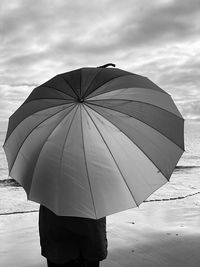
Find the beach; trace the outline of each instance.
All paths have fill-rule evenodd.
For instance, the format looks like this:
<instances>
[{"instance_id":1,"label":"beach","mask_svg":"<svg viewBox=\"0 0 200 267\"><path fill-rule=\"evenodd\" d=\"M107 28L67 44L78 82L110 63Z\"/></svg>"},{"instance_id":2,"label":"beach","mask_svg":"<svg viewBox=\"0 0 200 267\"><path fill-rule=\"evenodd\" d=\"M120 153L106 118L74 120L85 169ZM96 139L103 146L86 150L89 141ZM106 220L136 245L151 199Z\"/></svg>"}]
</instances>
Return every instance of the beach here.
<instances>
[{"instance_id":1,"label":"beach","mask_svg":"<svg viewBox=\"0 0 200 267\"><path fill-rule=\"evenodd\" d=\"M101 262L101 267L200 267L200 198L199 182L200 172L200 145L199 130L200 124L186 121L185 134L185 138L186 150L178 164L169 182L155 192L143 203L137 208L132 209L112 215L107 217L108 258ZM16 186L12 179L7 179L7 165L5 160L5 156L1 149L0 196L0 267L42 267L46 266L46 260L41 256L38 229L38 204L28 201L23 188ZM2 144L5 131L1 135L0 140Z\"/></svg>"},{"instance_id":2,"label":"beach","mask_svg":"<svg viewBox=\"0 0 200 267\"><path fill-rule=\"evenodd\" d=\"M0 0L1 11L0 112L0 267L47 267L47 260L41 254L39 230L39 204L44 205L58 215L98 218L106 216L108 251L107 258L100 262L100 267L200 267L200 67L200 1L195 0L112 1L48 1ZM71 238L57 226L62 242ZM86 233L97 234L90 228L84 229ZM47 233L49 220L44 220ZM56 227L54 223L52 235L58 240L54 232ZM54 256L54 247L48 255Z\"/></svg>"},{"instance_id":3,"label":"beach","mask_svg":"<svg viewBox=\"0 0 200 267\"><path fill-rule=\"evenodd\" d=\"M198 267L200 264L200 255L199 251L200 245L200 214L199 210L200 202L200 194L193 196L181 199L165 201L155 201L143 203L139 208L131 209L124 212L118 213L107 217L108 256L107 259L101 262L101 267L175 267L179 266L184 267ZM40 249L38 229L38 212L30 212L32 213L16 214L1 216L0 239L0 266L7 267L42 267L46 266L46 260L40 254Z\"/></svg>"}]
</instances>

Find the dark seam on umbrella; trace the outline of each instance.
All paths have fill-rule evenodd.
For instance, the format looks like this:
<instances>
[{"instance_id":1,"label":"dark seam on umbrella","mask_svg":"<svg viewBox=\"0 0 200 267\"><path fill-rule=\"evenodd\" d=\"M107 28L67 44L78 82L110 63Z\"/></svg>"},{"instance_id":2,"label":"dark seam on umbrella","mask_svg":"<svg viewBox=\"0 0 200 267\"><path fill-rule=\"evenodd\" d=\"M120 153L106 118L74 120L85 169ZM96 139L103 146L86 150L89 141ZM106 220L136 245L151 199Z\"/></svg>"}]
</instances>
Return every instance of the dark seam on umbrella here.
<instances>
[{"instance_id":1,"label":"dark seam on umbrella","mask_svg":"<svg viewBox=\"0 0 200 267\"><path fill-rule=\"evenodd\" d=\"M107 81L98 87L96 88L91 92L87 95L85 96L87 97L91 95L89 94L91 94L96 90L97 90L103 86L104 86L111 81L115 79L122 78L120 77L133 76L138 76L148 80L150 82L154 85L158 87L161 90L157 90L150 88L149 89L153 90L158 91L167 95L169 95L168 93L154 83L150 80L147 77L132 73L128 73L130 74L127 74L116 77L113 78L108 81ZM98 94L94 96L97 96L102 94L102 92L101 92ZM107 93L111 91L111 92L116 90L111 90L107 92L103 92L106 93ZM121 89L123 89L122 87Z\"/></svg>"},{"instance_id":2,"label":"dark seam on umbrella","mask_svg":"<svg viewBox=\"0 0 200 267\"><path fill-rule=\"evenodd\" d=\"M47 137L46 137L44 142L41 148L35 163L33 172L32 177L32 178L29 190L29 194L30 194L31 188L33 181L35 171L36 167L37 164L42 150L46 142L51 135L60 124L65 119L66 115L64 115L61 120L60 120L58 124L56 124L56 125ZM75 106L71 109L71 111L73 110ZM68 112L67 116L69 114ZM28 197L28 194L27 195Z\"/></svg>"},{"instance_id":3,"label":"dark seam on umbrella","mask_svg":"<svg viewBox=\"0 0 200 267\"><path fill-rule=\"evenodd\" d=\"M43 98L39 97L41 98L36 98L29 100L31 101L27 101L27 102L22 104L22 106L23 106L30 103L30 102L38 100L58 100L69 101L74 103L74 99L59 98L53 97L52 98L48 97L50 98L46 97Z\"/></svg>"},{"instance_id":4,"label":"dark seam on umbrella","mask_svg":"<svg viewBox=\"0 0 200 267\"><path fill-rule=\"evenodd\" d=\"M52 100L55 98L42 98L40 99L34 99L28 102L24 102L10 117L11 118L15 116L15 114L17 114L20 108L25 106L34 101L43 100L47 99L48 100ZM63 104L58 104L54 105L51 107L45 108L40 110L40 111L43 110L54 107L64 105L69 104L71 103L61 103ZM66 100L68 99L64 99L62 100ZM31 115L34 114L33 112ZM74 102L73 103L74 105Z\"/></svg>"},{"instance_id":5,"label":"dark seam on umbrella","mask_svg":"<svg viewBox=\"0 0 200 267\"><path fill-rule=\"evenodd\" d=\"M65 104L61 103L63 104L56 105L46 108L38 110L37 111L32 113L28 116L26 117L17 124L16 127L14 127L12 131L8 137L6 139L4 143L5 144L9 138L10 136L11 134L12 136L13 131L26 119L33 115L34 114L35 114L42 111L50 109L56 107L68 105L71 103L63 103ZM26 103L27 105L31 102L35 100L33 100L31 101ZM10 118L14 116L17 111L16 111ZM61 111L64 110L63 108ZM72 105L75 103L71 104Z\"/></svg>"},{"instance_id":6,"label":"dark seam on umbrella","mask_svg":"<svg viewBox=\"0 0 200 267\"><path fill-rule=\"evenodd\" d=\"M104 70L106 69L102 68L96 75L88 87L84 94L84 97L87 97L95 91L102 87L103 86L107 83L108 83L113 80L117 78L124 77L124 76L135 75L133 74L122 75L117 77L112 78L99 86L92 91L87 95L86 96L87 91L96 78L97 76L98 75Z\"/></svg>"},{"instance_id":7,"label":"dark seam on umbrella","mask_svg":"<svg viewBox=\"0 0 200 267\"><path fill-rule=\"evenodd\" d=\"M73 121L78 109L78 106L76 110L73 115L68 129L67 135L66 133L65 139L63 144L62 149L60 160L59 172L58 179L59 184L60 184L61 174L61 170L62 166L63 158L64 149L66 144L67 138L72 125ZM58 204L58 199L56 199L57 203L57 210L58 208L59 202Z\"/></svg>"},{"instance_id":8,"label":"dark seam on umbrella","mask_svg":"<svg viewBox=\"0 0 200 267\"><path fill-rule=\"evenodd\" d=\"M139 206L129 187L124 177L120 168L113 155L109 147L102 134L98 128L96 124L92 118L89 113L86 109L85 107L84 107L86 111L93 123L100 135L108 150L111 156L112 157L115 164L125 183L134 201L137 206Z\"/></svg>"},{"instance_id":9,"label":"dark seam on umbrella","mask_svg":"<svg viewBox=\"0 0 200 267\"><path fill-rule=\"evenodd\" d=\"M19 153L19 152L22 147L24 143L32 132L40 125L45 121L54 116L63 111L65 109L61 109L63 110L60 110L47 118L46 118L33 128L23 141L18 150L16 154L16 156L10 169L9 174L11 173L13 167ZM74 104L70 105L73 106L74 106ZM10 134L9 138L11 136ZM71 109L72 110L74 107Z\"/></svg>"},{"instance_id":10,"label":"dark seam on umbrella","mask_svg":"<svg viewBox=\"0 0 200 267\"><path fill-rule=\"evenodd\" d=\"M32 113L28 116L26 117L17 124L16 127L14 127L12 131L8 137L7 136L6 142L5 140L3 147L7 141L12 134L15 130L17 128L18 128L21 123L26 119L32 116L33 116L33 115L45 110L46 112L48 109L52 109L52 108L61 106L70 105L66 107L61 110L57 111L59 112L63 111L65 108L69 108L70 106L71 104L71 106L75 104L73 103L74 104L66 103L62 104L64 103L57 105L53 106L43 109L37 110L37 111ZM10 118L15 115L13 114ZM58 114L56 113L58 112L54 113L54 114ZM51 117L53 115L52 113Z\"/></svg>"},{"instance_id":11,"label":"dark seam on umbrella","mask_svg":"<svg viewBox=\"0 0 200 267\"><path fill-rule=\"evenodd\" d=\"M66 95L71 97L74 98L74 96L69 95L58 89L53 87L47 86L40 86L36 87L35 89L33 89L32 93L37 89L38 91L38 88L45 87L53 89L63 93L63 94L67 94ZM32 101L31 99L31 101L27 101L28 97L22 104L21 106L22 106ZM31 95L30 93L29 98Z\"/></svg>"},{"instance_id":12,"label":"dark seam on umbrella","mask_svg":"<svg viewBox=\"0 0 200 267\"><path fill-rule=\"evenodd\" d=\"M96 97L106 94L107 94L111 92L117 91L119 90L134 89L134 87L131 88L132 87L128 87L126 88L119 88L115 90L113 90L103 93L100 92L100 93L96 95L91 97L92 98L87 98L86 101L99 101L116 100L120 101L118 100L122 101L120 100L126 101L130 101L141 102L143 101L135 100L119 99L112 99L114 98L106 99L108 98L100 99L90 99ZM137 89L146 89L147 91L150 90L154 91L161 94L168 95L166 96L171 97L171 95L170 95L166 93L166 94L161 91L158 91L150 88L140 87L142 88L138 87L135 87ZM142 103L146 103L148 102L144 102Z\"/></svg>"},{"instance_id":13,"label":"dark seam on umbrella","mask_svg":"<svg viewBox=\"0 0 200 267\"><path fill-rule=\"evenodd\" d=\"M111 92L115 92L119 90L127 91L125 90L130 89L144 89L148 91L150 90L155 91L152 93L156 92L167 95L167 96L171 97L171 95L167 93L162 89L160 88L162 91L156 90L151 88L145 87L141 87L135 86L137 87L133 86L131 87L127 86L129 87L124 87L120 88L120 87L115 89L104 92L100 92L94 96L91 97L92 98L97 97L101 95L108 94ZM97 91L101 86L96 89ZM88 98L86 99L89 100L90 100L90 97ZM121 78L121 76L119 77L115 77L117 78ZM92 99L91 99L92 102L94 100ZM124 77L123 75L122 77Z\"/></svg>"},{"instance_id":14,"label":"dark seam on umbrella","mask_svg":"<svg viewBox=\"0 0 200 267\"><path fill-rule=\"evenodd\" d=\"M102 87L103 86L107 83L108 83L113 80L118 78L127 76L131 75L135 75L136 74L131 74L132 73L128 74L122 75L112 78L99 86L93 90L88 94L86 96L86 93L89 88L89 87L87 89L84 94L84 98L85 97L91 96L89 95L91 94L95 91ZM92 86L91 85L93 81L94 83L94 79L95 80L97 75L98 75L104 70L106 69L102 68L101 71L99 71L92 81L89 86ZM110 90L113 91L115 90Z\"/></svg>"},{"instance_id":15,"label":"dark seam on umbrella","mask_svg":"<svg viewBox=\"0 0 200 267\"><path fill-rule=\"evenodd\" d=\"M34 89L33 89L32 93L33 92L36 90L38 90L42 88L46 88L44 87L58 91L64 94L65 95L69 96L70 97L74 98L75 97L71 95L66 93L66 92L63 91L55 87L44 85L46 86L42 85L40 86L39 86Z\"/></svg>"},{"instance_id":16,"label":"dark seam on umbrella","mask_svg":"<svg viewBox=\"0 0 200 267\"><path fill-rule=\"evenodd\" d=\"M133 100L121 99L102 99L100 100L87 100L87 103L94 104L92 103L96 101L100 102L102 101L106 103L106 101L119 101L130 102L143 103L144 105L148 105L164 111L168 113L172 116L175 116L176 118L184 120L182 116L180 117L174 113L169 111L169 110L163 108L158 106L151 103L146 102L137 100ZM102 108L102 105L98 105L101 106Z\"/></svg>"},{"instance_id":17,"label":"dark seam on umbrella","mask_svg":"<svg viewBox=\"0 0 200 267\"><path fill-rule=\"evenodd\" d=\"M100 69L95 75L92 80L91 80L84 93L82 97L80 98L84 98L86 96L87 98L86 92L87 94L88 89L89 89L96 78L103 70L104 69Z\"/></svg>"},{"instance_id":18,"label":"dark seam on umbrella","mask_svg":"<svg viewBox=\"0 0 200 267\"><path fill-rule=\"evenodd\" d=\"M41 87L46 87L51 89L56 90L64 94L73 98L75 97L67 92L66 94L66 92L59 89L55 87L49 86L38 86Z\"/></svg>"},{"instance_id":19,"label":"dark seam on umbrella","mask_svg":"<svg viewBox=\"0 0 200 267\"><path fill-rule=\"evenodd\" d=\"M70 102L74 104L76 102L73 102L73 100L64 99L58 98L37 98L33 99L25 103L23 103L20 107L20 109L23 105L23 107L34 101L43 100L57 100L70 101L72 101ZM57 104L52 107L54 107L67 104L71 104L67 102L68 103ZM17 109L16 112L11 115L12 118L15 114L15 113L19 111L19 109ZM42 109L45 110L45 109L46 108Z\"/></svg>"},{"instance_id":20,"label":"dark seam on umbrella","mask_svg":"<svg viewBox=\"0 0 200 267\"><path fill-rule=\"evenodd\" d=\"M122 114L124 114L137 120L147 125L158 132L162 135L166 137L168 139L178 147L182 150L184 150L184 148L183 148L177 144L177 143L167 136L161 132L157 129L146 122L143 121L139 119L134 117L135 116L130 116L130 115L121 111L118 111L114 109L107 107L102 106L97 104L91 103L89 103L90 105L99 106L99 107L108 109L118 112ZM184 122L184 119L179 117L178 118Z\"/></svg>"},{"instance_id":21,"label":"dark seam on umbrella","mask_svg":"<svg viewBox=\"0 0 200 267\"><path fill-rule=\"evenodd\" d=\"M60 75L65 82L72 90L78 99L79 97L76 92L71 85L67 79L66 79L61 75Z\"/></svg>"},{"instance_id":22,"label":"dark seam on umbrella","mask_svg":"<svg viewBox=\"0 0 200 267\"><path fill-rule=\"evenodd\" d=\"M89 186L92 199L93 206L95 214L96 219L97 217L97 216L95 204L94 197L92 192L90 180L89 175L88 166L86 157L85 148L84 140L83 131L82 115L82 111L80 107L80 111L81 127L81 133L82 137L83 149L85 162L87 175L88 181Z\"/></svg>"},{"instance_id":23,"label":"dark seam on umbrella","mask_svg":"<svg viewBox=\"0 0 200 267\"><path fill-rule=\"evenodd\" d=\"M91 107L87 105L90 108L94 111L96 112L105 119L109 121L111 124L115 125L115 127L127 137L130 141L134 143L145 156L149 159L159 172L161 172L163 176L167 179L168 182L170 178L168 179L162 171L152 160L144 151L139 145L132 141L130 137L123 131L113 122L107 118L106 118L97 111L95 110Z\"/></svg>"},{"instance_id":24,"label":"dark seam on umbrella","mask_svg":"<svg viewBox=\"0 0 200 267\"><path fill-rule=\"evenodd\" d=\"M82 93L82 69L80 69L80 89L79 98L82 99L81 95Z\"/></svg>"}]
</instances>

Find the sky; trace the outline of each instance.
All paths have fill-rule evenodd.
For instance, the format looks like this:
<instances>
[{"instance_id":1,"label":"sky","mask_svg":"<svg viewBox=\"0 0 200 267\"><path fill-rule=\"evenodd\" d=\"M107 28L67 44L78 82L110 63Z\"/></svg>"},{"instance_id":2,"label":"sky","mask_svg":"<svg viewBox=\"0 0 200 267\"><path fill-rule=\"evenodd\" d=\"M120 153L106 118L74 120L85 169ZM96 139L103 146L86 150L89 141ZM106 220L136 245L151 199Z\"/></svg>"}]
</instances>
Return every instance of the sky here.
<instances>
[{"instance_id":1,"label":"sky","mask_svg":"<svg viewBox=\"0 0 200 267\"><path fill-rule=\"evenodd\" d=\"M118 68L142 75L147 77L169 93L173 98L184 118L200 121L200 0L85 0L58 0L54 1L46 0L0 0L0 122L6 122L9 117L22 103L35 87L59 73L65 72L82 67L95 67L110 62L115 63Z\"/></svg>"}]
</instances>

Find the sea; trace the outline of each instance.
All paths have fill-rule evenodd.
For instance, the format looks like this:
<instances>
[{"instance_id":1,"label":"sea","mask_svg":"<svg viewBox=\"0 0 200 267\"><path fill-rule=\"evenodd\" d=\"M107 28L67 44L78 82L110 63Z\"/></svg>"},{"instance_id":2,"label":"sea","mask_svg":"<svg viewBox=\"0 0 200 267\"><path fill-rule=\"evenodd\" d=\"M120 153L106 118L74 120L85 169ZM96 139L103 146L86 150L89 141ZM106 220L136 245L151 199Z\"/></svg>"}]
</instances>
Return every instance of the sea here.
<instances>
[{"instance_id":1,"label":"sea","mask_svg":"<svg viewBox=\"0 0 200 267\"><path fill-rule=\"evenodd\" d=\"M145 202L158 201L163 201L175 199L179 199L189 197L200 193L200 121L192 120L185 120L185 129L184 133L185 137L185 151L183 155L179 161L171 177L170 181L163 186L151 195ZM8 172L7 163L4 151L2 147L5 139L7 127L5 123L0 123L0 214L5 216L17 213L22 213L33 212L38 211L39 206L38 204L28 200L25 192L22 187L17 184L12 178L8 176Z\"/></svg>"}]
</instances>

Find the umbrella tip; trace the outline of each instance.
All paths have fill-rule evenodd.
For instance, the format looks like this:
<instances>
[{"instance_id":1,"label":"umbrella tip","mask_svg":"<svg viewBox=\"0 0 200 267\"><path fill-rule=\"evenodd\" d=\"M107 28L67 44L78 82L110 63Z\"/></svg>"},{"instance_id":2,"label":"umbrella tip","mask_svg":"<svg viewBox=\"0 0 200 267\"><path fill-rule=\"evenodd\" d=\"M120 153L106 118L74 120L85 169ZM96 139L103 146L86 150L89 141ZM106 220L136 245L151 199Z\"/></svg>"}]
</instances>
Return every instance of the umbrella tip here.
<instances>
[{"instance_id":1,"label":"umbrella tip","mask_svg":"<svg viewBox=\"0 0 200 267\"><path fill-rule=\"evenodd\" d=\"M107 63L107 64L100 66L97 67L100 68L105 68L109 66L115 67L116 65L112 63Z\"/></svg>"}]
</instances>

